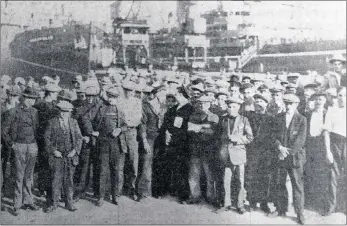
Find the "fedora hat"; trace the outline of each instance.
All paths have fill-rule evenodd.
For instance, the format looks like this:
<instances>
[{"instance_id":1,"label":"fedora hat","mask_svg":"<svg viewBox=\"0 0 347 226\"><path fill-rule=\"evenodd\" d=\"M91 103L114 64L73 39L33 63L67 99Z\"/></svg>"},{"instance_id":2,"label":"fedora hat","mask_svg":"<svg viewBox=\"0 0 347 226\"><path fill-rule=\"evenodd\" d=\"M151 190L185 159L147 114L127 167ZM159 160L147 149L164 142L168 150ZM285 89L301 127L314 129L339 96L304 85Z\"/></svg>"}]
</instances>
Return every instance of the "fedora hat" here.
<instances>
[{"instance_id":1,"label":"fedora hat","mask_svg":"<svg viewBox=\"0 0 347 226\"><path fill-rule=\"evenodd\" d=\"M190 87L192 91L193 90L196 90L202 92L204 92L205 91L204 86L202 83L199 83Z\"/></svg>"},{"instance_id":2,"label":"fedora hat","mask_svg":"<svg viewBox=\"0 0 347 226\"><path fill-rule=\"evenodd\" d=\"M240 105L243 104L244 101L239 97L237 96L235 97L229 97L225 102L228 104L232 103L236 103Z\"/></svg>"},{"instance_id":3,"label":"fedora hat","mask_svg":"<svg viewBox=\"0 0 347 226\"><path fill-rule=\"evenodd\" d=\"M333 55L333 56L329 61L330 64L332 64L336 61L340 61L345 64L346 63L346 59L344 58L342 54L337 54Z\"/></svg>"},{"instance_id":4,"label":"fedora hat","mask_svg":"<svg viewBox=\"0 0 347 226\"><path fill-rule=\"evenodd\" d=\"M108 77L107 76L103 77L100 81L100 84L105 85L111 85L112 83L111 79Z\"/></svg>"},{"instance_id":5,"label":"fedora hat","mask_svg":"<svg viewBox=\"0 0 347 226\"><path fill-rule=\"evenodd\" d=\"M51 92L60 92L62 90L57 84L53 83L49 83L45 85L45 90Z\"/></svg>"},{"instance_id":6,"label":"fedora hat","mask_svg":"<svg viewBox=\"0 0 347 226\"><path fill-rule=\"evenodd\" d=\"M28 98L34 99L38 98L38 96L36 90L30 87L26 87L22 93L22 96Z\"/></svg>"},{"instance_id":7,"label":"fedora hat","mask_svg":"<svg viewBox=\"0 0 347 226\"><path fill-rule=\"evenodd\" d=\"M59 92L58 97L61 100L63 100L71 102L74 100L74 96L72 92L66 89L63 89Z\"/></svg>"},{"instance_id":8,"label":"fedora hat","mask_svg":"<svg viewBox=\"0 0 347 226\"><path fill-rule=\"evenodd\" d=\"M283 102L290 103L300 103L300 101L299 97L294 94L288 93L290 94L285 94L283 97Z\"/></svg>"},{"instance_id":9,"label":"fedora hat","mask_svg":"<svg viewBox=\"0 0 347 226\"><path fill-rule=\"evenodd\" d=\"M118 97L119 95L119 89L116 87L112 87L110 88L106 91L107 95L114 97Z\"/></svg>"}]
</instances>

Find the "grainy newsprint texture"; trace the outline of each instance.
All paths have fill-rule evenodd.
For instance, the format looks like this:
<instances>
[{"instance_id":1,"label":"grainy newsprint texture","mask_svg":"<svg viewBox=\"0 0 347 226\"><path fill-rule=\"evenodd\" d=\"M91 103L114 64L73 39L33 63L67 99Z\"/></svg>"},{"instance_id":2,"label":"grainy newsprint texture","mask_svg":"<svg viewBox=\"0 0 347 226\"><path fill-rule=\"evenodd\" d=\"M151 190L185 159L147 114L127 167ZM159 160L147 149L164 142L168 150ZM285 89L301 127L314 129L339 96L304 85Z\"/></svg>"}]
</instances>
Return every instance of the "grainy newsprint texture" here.
<instances>
[{"instance_id":1,"label":"grainy newsprint texture","mask_svg":"<svg viewBox=\"0 0 347 226\"><path fill-rule=\"evenodd\" d=\"M1 81L1 203L0 224L73 225L93 224L128 225L142 224L173 225L315 224L346 224L346 1L12 1L1 1Z\"/></svg>"}]
</instances>

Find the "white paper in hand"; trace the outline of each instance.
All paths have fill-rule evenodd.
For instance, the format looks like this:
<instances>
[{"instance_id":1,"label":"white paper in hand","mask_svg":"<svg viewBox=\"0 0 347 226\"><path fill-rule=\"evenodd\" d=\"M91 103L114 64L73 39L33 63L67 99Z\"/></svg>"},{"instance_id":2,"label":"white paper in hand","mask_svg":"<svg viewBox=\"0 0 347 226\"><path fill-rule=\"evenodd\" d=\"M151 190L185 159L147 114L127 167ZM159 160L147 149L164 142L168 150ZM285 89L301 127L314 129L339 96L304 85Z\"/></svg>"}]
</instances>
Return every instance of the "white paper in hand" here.
<instances>
[{"instance_id":1,"label":"white paper in hand","mask_svg":"<svg viewBox=\"0 0 347 226\"><path fill-rule=\"evenodd\" d=\"M179 117L175 117L174 123L174 127L179 128L183 127L182 126L183 120L183 118Z\"/></svg>"}]
</instances>

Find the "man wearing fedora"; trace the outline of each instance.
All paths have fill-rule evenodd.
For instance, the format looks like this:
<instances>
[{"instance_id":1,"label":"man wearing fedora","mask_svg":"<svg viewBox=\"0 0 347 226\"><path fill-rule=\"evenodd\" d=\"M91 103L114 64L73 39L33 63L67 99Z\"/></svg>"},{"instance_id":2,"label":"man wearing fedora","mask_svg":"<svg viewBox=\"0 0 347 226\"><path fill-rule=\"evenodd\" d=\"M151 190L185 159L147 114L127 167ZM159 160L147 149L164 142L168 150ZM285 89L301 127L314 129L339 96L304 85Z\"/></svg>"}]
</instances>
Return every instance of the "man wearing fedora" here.
<instances>
[{"instance_id":1,"label":"man wearing fedora","mask_svg":"<svg viewBox=\"0 0 347 226\"><path fill-rule=\"evenodd\" d=\"M324 76L325 77L324 82L322 86L324 91L325 90L331 88L336 88L336 89L340 86L345 86L346 88L346 68L344 68L346 61L342 54L335 54L329 61L329 62L333 69L332 71L328 71Z\"/></svg>"},{"instance_id":2,"label":"man wearing fedora","mask_svg":"<svg viewBox=\"0 0 347 226\"><path fill-rule=\"evenodd\" d=\"M221 143L220 156L224 169L224 207L220 208L217 212L226 211L230 209L232 204L231 201L231 183L236 177L237 181L234 185L238 187L233 186L236 191L236 196L234 200L237 207L237 211L242 214L246 211L244 207L245 196L244 181L246 157L246 145L253 141L253 135L251 127L247 118L238 113L243 102L239 97L232 97L225 100L228 106L226 114L222 116L219 122L218 129L219 138Z\"/></svg>"},{"instance_id":3,"label":"man wearing fedora","mask_svg":"<svg viewBox=\"0 0 347 226\"><path fill-rule=\"evenodd\" d=\"M53 83L48 83L45 87L45 95L44 99L38 102L33 106L38 110L39 123L39 127L37 132L38 134L38 146L39 150L38 155L38 161L36 166L38 174L38 184L40 195L44 197L46 191L46 198L48 202L52 201L51 188L51 178L50 168L48 162L48 157L47 155L48 151L45 145L44 138L44 134L46 130L47 126L49 120L53 118L59 114L59 110L56 108L56 104L59 92L61 91L61 88L57 85Z\"/></svg>"},{"instance_id":4,"label":"man wearing fedora","mask_svg":"<svg viewBox=\"0 0 347 226\"><path fill-rule=\"evenodd\" d=\"M27 87L22 94L23 99L20 105L5 112L3 117L4 117L3 123L1 129L2 138L7 147L12 147L14 161L13 162L15 182L14 191L14 205L13 214L18 217L19 213L19 210L24 203L24 207L33 210L37 210L39 209L34 203L32 191L31 192L33 181L33 174L38 151L37 142L37 131L39 127L38 120L38 114L36 109L32 107L34 105L35 101L38 96L32 88Z\"/></svg>"},{"instance_id":5,"label":"man wearing fedora","mask_svg":"<svg viewBox=\"0 0 347 226\"><path fill-rule=\"evenodd\" d=\"M286 216L288 205L288 193L286 183L287 174L289 174L292 183L294 206L294 208L297 215L298 223L305 224L304 213L304 165L306 161L306 153L304 148L305 146L307 126L306 118L300 114L297 110L300 100L295 94L284 94L283 99L285 104L286 112L277 115L274 121L274 129L275 139L274 146L278 151L278 162L277 164L278 178L274 204L276 207L276 211L270 214L273 216Z\"/></svg>"},{"instance_id":6,"label":"man wearing fedora","mask_svg":"<svg viewBox=\"0 0 347 226\"><path fill-rule=\"evenodd\" d=\"M62 90L59 94L59 100L57 105L56 105L59 110L59 114L48 121L44 136L48 158L49 165L52 173L52 203L48 203L49 205L45 212L51 212L57 209L61 193L65 202L65 208L70 211L76 211L77 209L73 204L73 192L74 186L73 179L75 168L78 164L78 156L80 152L82 144L82 136L77 121L70 116L74 106L70 103L73 101L73 92L66 90Z\"/></svg>"}]
</instances>

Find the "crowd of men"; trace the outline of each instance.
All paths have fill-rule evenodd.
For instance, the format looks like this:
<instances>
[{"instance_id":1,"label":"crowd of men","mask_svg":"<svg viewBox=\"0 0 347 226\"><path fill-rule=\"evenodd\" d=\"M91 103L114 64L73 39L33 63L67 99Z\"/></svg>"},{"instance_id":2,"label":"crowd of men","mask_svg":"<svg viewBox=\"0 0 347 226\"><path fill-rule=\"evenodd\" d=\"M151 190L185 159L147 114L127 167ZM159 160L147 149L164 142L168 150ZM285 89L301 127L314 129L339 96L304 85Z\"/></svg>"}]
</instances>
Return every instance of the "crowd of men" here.
<instances>
[{"instance_id":1,"label":"crowd of men","mask_svg":"<svg viewBox=\"0 0 347 226\"><path fill-rule=\"evenodd\" d=\"M46 198L47 205L44 212L56 211L61 200L68 211L76 211L75 203L85 198L91 183L97 206L102 206L107 198L117 206L120 195L127 195L139 203L151 196L158 198L168 195L175 196L181 204L197 204L204 200L217 208L217 213L235 208L241 214L246 213L245 200L249 203L249 212L259 208L271 217L287 215L289 201L286 180L289 174L293 192L293 203L299 224L305 224L304 209L313 206L324 215L329 215L335 211L345 211L345 196L338 197L339 192L346 193L346 86L345 59L341 56L334 56L330 61L334 69L320 79L314 79L303 86L299 83L301 76L297 74L288 74L286 78L272 77L267 80L232 74L215 82L211 77L185 76L178 71L162 78L151 68L146 71L118 71L110 69L108 75L98 79L92 72L88 78L79 75L73 80L71 89L61 89L58 77L43 77L37 84L33 78L26 79L2 76L1 131L1 146L3 185L7 185L13 177L13 215L19 215L21 208L35 210L39 209L33 198L34 183L39 191L38 195ZM277 210L271 211L268 203L273 203ZM37 181L33 181L33 174L37 172ZM111 185L108 190L108 180Z\"/></svg>"}]
</instances>

